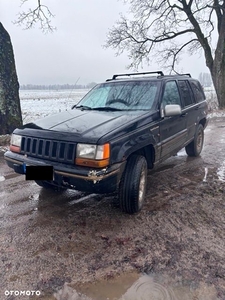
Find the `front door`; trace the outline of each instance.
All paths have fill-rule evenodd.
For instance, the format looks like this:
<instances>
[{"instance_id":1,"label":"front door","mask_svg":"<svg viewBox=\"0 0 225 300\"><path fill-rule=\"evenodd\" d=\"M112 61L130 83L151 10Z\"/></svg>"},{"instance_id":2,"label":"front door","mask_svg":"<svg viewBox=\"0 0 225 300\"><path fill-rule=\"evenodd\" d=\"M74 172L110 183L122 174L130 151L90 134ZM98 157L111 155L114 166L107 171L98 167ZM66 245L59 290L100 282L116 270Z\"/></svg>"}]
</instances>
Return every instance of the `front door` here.
<instances>
[{"instance_id":1,"label":"front door","mask_svg":"<svg viewBox=\"0 0 225 300\"><path fill-rule=\"evenodd\" d=\"M161 159L163 160L169 157L177 152L181 149L185 142L187 138L186 121L186 115L184 114L178 115L180 116L163 117L160 122L160 132L161 154ZM162 97L162 101L161 101L163 108L167 105L172 104L179 104L181 107L181 100L176 80L166 81L164 88L164 91Z\"/></svg>"}]
</instances>

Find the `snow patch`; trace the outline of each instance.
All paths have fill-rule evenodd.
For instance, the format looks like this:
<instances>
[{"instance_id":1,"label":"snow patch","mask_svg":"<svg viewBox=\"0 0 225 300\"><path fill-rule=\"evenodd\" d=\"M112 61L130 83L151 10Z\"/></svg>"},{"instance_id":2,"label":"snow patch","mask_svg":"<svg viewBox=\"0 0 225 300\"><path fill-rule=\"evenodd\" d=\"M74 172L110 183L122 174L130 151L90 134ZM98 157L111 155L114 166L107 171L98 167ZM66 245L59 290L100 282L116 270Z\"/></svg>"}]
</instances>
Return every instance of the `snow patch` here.
<instances>
[{"instance_id":1,"label":"snow patch","mask_svg":"<svg viewBox=\"0 0 225 300\"><path fill-rule=\"evenodd\" d=\"M224 160L221 166L218 168L217 173L218 177L220 181L225 182L225 160Z\"/></svg>"},{"instance_id":2,"label":"snow patch","mask_svg":"<svg viewBox=\"0 0 225 300\"><path fill-rule=\"evenodd\" d=\"M0 176L0 182L1 182L5 180L5 177L4 176Z\"/></svg>"},{"instance_id":3,"label":"snow patch","mask_svg":"<svg viewBox=\"0 0 225 300\"><path fill-rule=\"evenodd\" d=\"M89 90L87 89L83 89L81 90L72 90L74 91L66 90L53 91L49 90L31 90L29 91L25 90L21 90L20 93L21 105L23 124L34 122L35 120L43 118L47 116L68 110L70 110L72 106L78 103Z\"/></svg>"}]
</instances>

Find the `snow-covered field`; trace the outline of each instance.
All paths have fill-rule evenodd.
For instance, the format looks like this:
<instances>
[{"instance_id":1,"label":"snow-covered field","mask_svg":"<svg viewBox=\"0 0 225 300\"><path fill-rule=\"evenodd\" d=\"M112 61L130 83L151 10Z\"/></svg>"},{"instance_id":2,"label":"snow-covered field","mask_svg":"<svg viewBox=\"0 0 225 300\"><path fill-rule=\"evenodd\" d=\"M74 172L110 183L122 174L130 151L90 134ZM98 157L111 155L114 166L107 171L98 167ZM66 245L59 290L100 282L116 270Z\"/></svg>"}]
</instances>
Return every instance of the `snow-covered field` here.
<instances>
[{"instance_id":1,"label":"snow-covered field","mask_svg":"<svg viewBox=\"0 0 225 300\"><path fill-rule=\"evenodd\" d=\"M21 90L20 93L21 105L23 121L23 124L25 124L46 116L68 110L82 98L89 90L87 89L77 89L75 90L57 90L59 91L51 90ZM224 112L217 112L218 105L214 89L205 89L206 96L209 106L209 110L212 116L217 116L224 115Z\"/></svg>"},{"instance_id":2,"label":"snow-covered field","mask_svg":"<svg viewBox=\"0 0 225 300\"><path fill-rule=\"evenodd\" d=\"M23 123L25 124L46 116L68 110L82 98L89 90L87 89L79 89L75 90L61 90L57 91L53 90L20 90L20 94L21 104Z\"/></svg>"}]
</instances>

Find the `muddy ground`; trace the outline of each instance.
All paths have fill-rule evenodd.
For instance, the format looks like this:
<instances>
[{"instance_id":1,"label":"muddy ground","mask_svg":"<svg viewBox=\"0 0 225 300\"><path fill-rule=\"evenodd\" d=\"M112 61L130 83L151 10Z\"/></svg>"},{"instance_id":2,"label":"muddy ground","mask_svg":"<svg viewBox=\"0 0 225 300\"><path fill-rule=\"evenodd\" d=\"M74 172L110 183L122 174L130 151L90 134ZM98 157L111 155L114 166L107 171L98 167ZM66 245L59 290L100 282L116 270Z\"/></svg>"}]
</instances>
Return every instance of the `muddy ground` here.
<instances>
[{"instance_id":1,"label":"muddy ground","mask_svg":"<svg viewBox=\"0 0 225 300\"><path fill-rule=\"evenodd\" d=\"M113 204L113 197L108 197L93 195L88 196L84 194L69 190L62 194L45 191L33 182L25 181L23 175L17 175L5 165L3 157L4 147L0 154L0 299L26 299L26 297L6 296L4 291L37 290L42 294L29 299L55 299L52 294L61 289L65 282L78 289L84 283L98 281L109 281L122 274L142 273L164 275L193 289L199 288L203 284L217 292L211 299L225 299L225 154L225 118L213 118L205 132L205 145L201 156L197 158L190 158L182 151L148 174L148 189L146 203L142 211L135 215L122 214Z\"/></svg>"}]
</instances>

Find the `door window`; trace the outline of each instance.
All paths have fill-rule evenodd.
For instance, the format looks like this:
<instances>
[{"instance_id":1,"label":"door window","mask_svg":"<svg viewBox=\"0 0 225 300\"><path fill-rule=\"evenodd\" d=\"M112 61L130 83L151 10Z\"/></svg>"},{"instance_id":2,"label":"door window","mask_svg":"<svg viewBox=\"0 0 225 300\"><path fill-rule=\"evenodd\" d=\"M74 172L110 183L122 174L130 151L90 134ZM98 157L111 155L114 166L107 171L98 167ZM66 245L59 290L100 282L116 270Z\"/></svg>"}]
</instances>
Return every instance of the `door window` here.
<instances>
[{"instance_id":1,"label":"door window","mask_svg":"<svg viewBox=\"0 0 225 300\"><path fill-rule=\"evenodd\" d=\"M180 97L178 89L176 82L177 81L168 81L170 82L166 82L163 96L162 101L163 107L164 107L169 104L177 104L181 105Z\"/></svg>"},{"instance_id":2,"label":"door window","mask_svg":"<svg viewBox=\"0 0 225 300\"><path fill-rule=\"evenodd\" d=\"M194 96L193 98L191 91L190 93L190 89L186 81L184 80L179 80L178 83L180 90L183 101L184 108L185 107L186 107L194 103Z\"/></svg>"}]
</instances>

